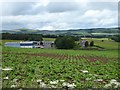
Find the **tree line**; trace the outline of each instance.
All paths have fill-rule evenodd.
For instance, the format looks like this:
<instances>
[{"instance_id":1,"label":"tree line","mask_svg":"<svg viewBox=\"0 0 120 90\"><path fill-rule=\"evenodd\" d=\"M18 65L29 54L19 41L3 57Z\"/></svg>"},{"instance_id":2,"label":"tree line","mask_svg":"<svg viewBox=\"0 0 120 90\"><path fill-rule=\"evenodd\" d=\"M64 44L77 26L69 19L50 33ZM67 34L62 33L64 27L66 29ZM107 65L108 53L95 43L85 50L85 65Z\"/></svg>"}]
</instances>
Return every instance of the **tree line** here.
<instances>
[{"instance_id":1,"label":"tree line","mask_svg":"<svg viewBox=\"0 0 120 90\"><path fill-rule=\"evenodd\" d=\"M42 41L43 40L42 35L38 34L14 34L6 33L2 33L2 39L5 40L3 39L12 40L22 40L35 41Z\"/></svg>"},{"instance_id":2,"label":"tree line","mask_svg":"<svg viewBox=\"0 0 120 90\"><path fill-rule=\"evenodd\" d=\"M45 38L56 38L65 36L63 35L49 35L35 34L17 34L5 33L0 34L2 35L2 39L5 40L5 39L10 40L22 40L35 41L42 41L44 37ZM75 41L79 41L80 39L80 37L76 36L72 36L72 37Z\"/></svg>"},{"instance_id":3,"label":"tree line","mask_svg":"<svg viewBox=\"0 0 120 90\"><path fill-rule=\"evenodd\" d=\"M54 38L63 37L66 35L49 35L35 34L16 34L6 33L2 33L1 35L0 33L0 37L3 37L1 39L15 40L23 40L36 41L42 41L44 37L45 38ZM107 37L110 38L113 40L117 42L120 42L120 36L118 35L114 35L111 37ZM79 41L82 37L78 36L71 36L75 41ZM92 38L95 38L93 35ZM98 37L96 38L100 38L102 37Z\"/></svg>"},{"instance_id":4,"label":"tree line","mask_svg":"<svg viewBox=\"0 0 120 90\"><path fill-rule=\"evenodd\" d=\"M113 35L111 39L117 42L120 42L120 35L114 35L114 37Z\"/></svg>"}]
</instances>

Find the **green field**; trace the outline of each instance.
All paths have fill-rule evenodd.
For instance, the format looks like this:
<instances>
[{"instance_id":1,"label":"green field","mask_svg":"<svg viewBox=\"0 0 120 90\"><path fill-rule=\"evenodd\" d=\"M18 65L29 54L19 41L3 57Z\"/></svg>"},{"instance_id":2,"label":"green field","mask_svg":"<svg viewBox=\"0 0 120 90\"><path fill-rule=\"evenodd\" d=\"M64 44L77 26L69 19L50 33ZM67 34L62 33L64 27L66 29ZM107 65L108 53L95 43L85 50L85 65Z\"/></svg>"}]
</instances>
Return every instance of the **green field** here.
<instances>
[{"instance_id":1,"label":"green field","mask_svg":"<svg viewBox=\"0 0 120 90\"><path fill-rule=\"evenodd\" d=\"M105 48L105 50L68 50L48 49L32 49L18 48L6 47L2 46L2 79L2 83L4 88L11 88L9 87L16 88L67 88L65 87L74 88L116 88L120 87L119 78L119 72L118 51L118 43L115 42L111 40L104 39L104 43L103 41L102 43L100 39L94 39L96 45L98 45ZM5 41L2 41L4 45L4 42L8 42L9 40ZM90 41L92 40L86 39Z\"/></svg>"},{"instance_id":2,"label":"green field","mask_svg":"<svg viewBox=\"0 0 120 90\"><path fill-rule=\"evenodd\" d=\"M102 47L109 50L112 49L119 49L118 46L120 44L110 39L106 38L81 38L87 40L90 42L90 41L94 41L94 44L98 46ZM103 43L102 41L103 39Z\"/></svg>"},{"instance_id":3,"label":"green field","mask_svg":"<svg viewBox=\"0 0 120 90\"><path fill-rule=\"evenodd\" d=\"M55 38L43 38L44 41L55 41Z\"/></svg>"}]
</instances>

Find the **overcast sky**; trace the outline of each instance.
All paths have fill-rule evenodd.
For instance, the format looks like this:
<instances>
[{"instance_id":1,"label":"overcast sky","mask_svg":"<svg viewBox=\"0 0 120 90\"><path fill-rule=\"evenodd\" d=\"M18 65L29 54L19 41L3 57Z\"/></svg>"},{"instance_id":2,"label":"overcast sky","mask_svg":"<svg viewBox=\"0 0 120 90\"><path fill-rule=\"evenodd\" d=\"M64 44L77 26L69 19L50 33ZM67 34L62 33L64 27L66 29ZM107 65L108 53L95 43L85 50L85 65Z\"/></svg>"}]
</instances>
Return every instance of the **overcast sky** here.
<instances>
[{"instance_id":1,"label":"overcast sky","mask_svg":"<svg viewBox=\"0 0 120 90\"><path fill-rule=\"evenodd\" d=\"M0 15L2 18L2 29L5 30L9 30L23 28L35 29L42 30L59 30L66 29L93 28L116 27L118 26L118 0L96 0L98 2L95 2L95 0L72 0L67 1L63 0L22 0L13 0L10 2L11 0L3 0L3 1L0 5L1 10Z\"/></svg>"}]
</instances>

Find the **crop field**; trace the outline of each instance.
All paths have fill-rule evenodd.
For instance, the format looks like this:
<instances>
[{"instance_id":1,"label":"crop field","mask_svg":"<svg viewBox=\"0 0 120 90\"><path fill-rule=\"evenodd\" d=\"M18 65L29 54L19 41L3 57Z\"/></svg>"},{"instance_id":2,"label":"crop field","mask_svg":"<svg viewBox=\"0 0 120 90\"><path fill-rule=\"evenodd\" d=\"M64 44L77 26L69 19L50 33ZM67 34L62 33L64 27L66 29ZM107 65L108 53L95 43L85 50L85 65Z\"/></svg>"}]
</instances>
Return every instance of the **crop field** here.
<instances>
[{"instance_id":1,"label":"crop field","mask_svg":"<svg viewBox=\"0 0 120 90\"><path fill-rule=\"evenodd\" d=\"M86 88L118 88L120 87L119 76L119 69L118 54L117 45L115 42L111 41L108 40L108 42L114 44L110 46L105 44L109 44L105 42L104 46L105 47L109 46L110 47L106 49L108 50L68 50L48 49L32 49L18 48L8 47L2 46L2 87L5 88L79 88L77 89ZM97 43L104 43L105 41L103 42L96 40ZM114 49L109 49L111 47ZM5 42L7 41L3 41L3 43Z\"/></svg>"}]
</instances>

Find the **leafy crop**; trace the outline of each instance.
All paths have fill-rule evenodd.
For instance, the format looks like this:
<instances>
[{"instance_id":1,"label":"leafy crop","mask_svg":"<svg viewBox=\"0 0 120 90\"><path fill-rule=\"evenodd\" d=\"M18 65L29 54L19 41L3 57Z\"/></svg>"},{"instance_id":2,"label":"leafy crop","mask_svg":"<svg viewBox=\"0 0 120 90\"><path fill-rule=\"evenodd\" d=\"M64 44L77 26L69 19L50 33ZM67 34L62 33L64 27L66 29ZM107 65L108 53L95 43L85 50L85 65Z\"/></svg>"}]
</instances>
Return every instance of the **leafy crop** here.
<instances>
[{"instance_id":1,"label":"leafy crop","mask_svg":"<svg viewBox=\"0 0 120 90\"><path fill-rule=\"evenodd\" d=\"M93 51L85 50L67 50L47 49L29 49L17 48L7 47L3 47L2 58L2 68L11 68L11 70L5 71L4 69L2 73L3 85L4 88L14 87L21 88L36 88L40 87L49 88L59 88L57 87L63 88L67 87L76 88L102 88L106 87L107 83L108 85L113 78L117 81L115 82L119 81L118 74L119 76L119 70L118 55L118 51L116 50L108 50L104 51L92 50Z\"/></svg>"}]
</instances>

